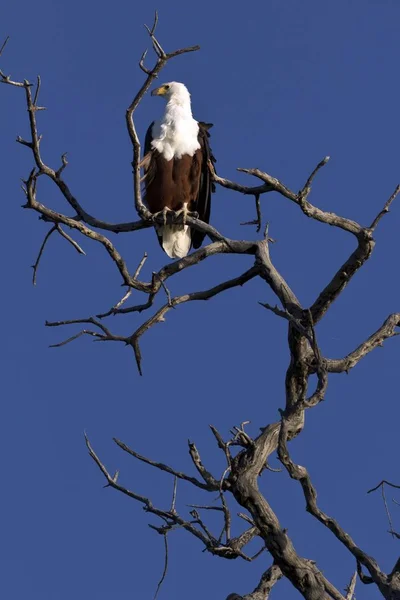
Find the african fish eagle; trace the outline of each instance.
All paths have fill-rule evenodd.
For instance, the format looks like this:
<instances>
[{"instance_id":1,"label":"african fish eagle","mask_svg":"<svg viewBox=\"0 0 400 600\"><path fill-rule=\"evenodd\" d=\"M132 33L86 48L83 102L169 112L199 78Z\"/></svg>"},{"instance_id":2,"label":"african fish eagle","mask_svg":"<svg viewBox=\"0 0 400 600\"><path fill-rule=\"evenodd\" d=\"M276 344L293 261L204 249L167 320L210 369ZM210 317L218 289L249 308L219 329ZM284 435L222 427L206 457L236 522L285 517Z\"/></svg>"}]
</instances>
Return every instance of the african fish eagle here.
<instances>
[{"instance_id":1,"label":"african fish eagle","mask_svg":"<svg viewBox=\"0 0 400 600\"><path fill-rule=\"evenodd\" d=\"M152 91L152 96L163 96L167 103L162 119L151 124L146 133L144 155L141 165L144 169L145 201L153 214L163 213L164 217L164 224L154 224L161 247L170 258L182 258L188 254L192 245L195 249L201 247L205 234L186 225L186 216L195 212L202 221L209 223L211 200L211 193L215 190L208 165L208 161L215 161L210 148L208 130L212 125L196 121L192 116L190 94L184 84L176 82L169 82ZM168 211L174 211L179 214L183 214L182 224L166 225L166 215Z\"/></svg>"}]
</instances>

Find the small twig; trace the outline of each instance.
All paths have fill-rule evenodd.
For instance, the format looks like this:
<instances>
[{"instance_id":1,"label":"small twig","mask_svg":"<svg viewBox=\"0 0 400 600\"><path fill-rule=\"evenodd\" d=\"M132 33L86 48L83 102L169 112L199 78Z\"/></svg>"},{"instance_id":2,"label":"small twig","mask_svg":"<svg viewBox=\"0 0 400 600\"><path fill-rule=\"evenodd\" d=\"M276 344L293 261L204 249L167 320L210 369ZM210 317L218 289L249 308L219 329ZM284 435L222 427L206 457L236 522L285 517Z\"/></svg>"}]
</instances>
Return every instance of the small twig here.
<instances>
[{"instance_id":1,"label":"small twig","mask_svg":"<svg viewBox=\"0 0 400 600\"><path fill-rule=\"evenodd\" d=\"M249 516L244 513L238 513L238 516L244 520L252 526L254 527L255 526L254 522Z\"/></svg>"},{"instance_id":2,"label":"small twig","mask_svg":"<svg viewBox=\"0 0 400 600\"><path fill-rule=\"evenodd\" d=\"M251 558L251 561L253 561L257 559L257 558L268 548L264 545L261 549L256 552Z\"/></svg>"},{"instance_id":3,"label":"small twig","mask_svg":"<svg viewBox=\"0 0 400 600\"><path fill-rule=\"evenodd\" d=\"M145 74L150 75L151 75L151 70L146 67L145 67L144 63L148 50L146 49L142 54L142 55L139 61L139 66L140 68Z\"/></svg>"},{"instance_id":4,"label":"small twig","mask_svg":"<svg viewBox=\"0 0 400 600\"><path fill-rule=\"evenodd\" d=\"M222 494L223 486L226 475L231 471L231 465L229 464L224 471L221 477L219 484L219 490L220 494Z\"/></svg>"},{"instance_id":5,"label":"small twig","mask_svg":"<svg viewBox=\"0 0 400 600\"><path fill-rule=\"evenodd\" d=\"M94 331L85 329L75 335L60 343L51 345L50 347L60 347L80 337L85 334L98 338L94 341L114 341L123 342L128 345L129 339L125 337L112 334L111 331L100 322L92 317L84 319L78 319L63 321L52 322L46 321L45 324L46 327L58 327L63 325L80 324L91 324L99 328L103 333L101 334Z\"/></svg>"},{"instance_id":6,"label":"small twig","mask_svg":"<svg viewBox=\"0 0 400 600\"><path fill-rule=\"evenodd\" d=\"M267 470L274 473L278 473L282 472L282 469L280 468L272 468L267 462L265 466Z\"/></svg>"},{"instance_id":7,"label":"small twig","mask_svg":"<svg viewBox=\"0 0 400 600\"><path fill-rule=\"evenodd\" d=\"M187 481L200 488L205 490L212 491L216 491L218 488L207 483L203 483L194 477L189 476L182 472L176 470L165 464L160 462L154 461L138 453L129 447L123 442L117 439L118 438L113 438L113 440L121 449L140 461L145 463L158 469L166 472L171 474L175 477Z\"/></svg>"},{"instance_id":8,"label":"small twig","mask_svg":"<svg viewBox=\"0 0 400 600\"><path fill-rule=\"evenodd\" d=\"M56 177L59 178L64 170L68 164L68 161L66 157L67 155L67 153L63 153L61 157L61 162L62 162L61 166L56 172Z\"/></svg>"},{"instance_id":9,"label":"small twig","mask_svg":"<svg viewBox=\"0 0 400 600\"><path fill-rule=\"evenodd\" d=\"M0 56L1 56L10 38L10 36L7 36L0 49Z\"/></svg>"},{"instance_id":10,"label":"small twig","mask_svg":"<svg viewBox=\"0 0 400 600\"><path fill-rule=\"evenodd\" d=\"M206 535L199 529L193 526L191 522L186 521L180 517L177 513L173 513L161 510L155 507L149 498L136 493L124 487L115 481L94 451L85 432L85 441L90 455L106 479L110 487L141 503L146 511L157 516L167 523L167 524L161 532L159 528L155 529L160 533L177 527L181 527L192 534L203 543L208 551L214 553L214 549Z\"/></svg>"},{"instance_id":11,"label":"small twig","mask_svg":"<svg viewBox=\"0 0 400 600\"><path fill-rule=\"evenodd\" d=\"M269 227L270 223L268 222L267 222L264 229L264 235L263 233L264 240L268 243L275 243L276 240L270 237L269 236Z\"/></svg>"},{"instance_id":12,"label":"small twig","mask_svg":"<svg viewBox=\"0 0 400 600\"><path fill-rule=\"evenodd\" d=\"M126 302L132 293L133 289L131 286L128 290L120 300L106 313L97 315L100 318L104 318L104 317L114 313L119 310L122 305Z\"/></svg>"},{"instance_id":13,"label":"small twig","mask_svg":"<svg viewBox=\"0 0 400 600\"><path fill-rule=\"evenodd\" d=\"M212 510L219 511L223 512L224 509L220 506L211 506L203 505L189 504L186 506L193 508L201 510Z\"/></svg>"},{"instance_id":14,"label":"small twig","mask_svg":"<svg viewBox=\"0 0 400 600\"><path fill-rule=\"evenodd\" d=\"M348 585L345 589L346 595L346 600L353 600L354 593L357 579L357 570L356 570L353 575Z\"/></svg>"},{"instance_id":15,"label":"small twig","mask_svg":"<svg viewBox=\"0 0 400 600\"><path fill-rule=\"evenodd\" d=\"M239 223L242 225L256 225L256 230L257 234L261 229L262 223L262 217L260 199L260 193L256 193L255 195L254 193L256 208L256 219L250 221Z\"/></svg>"},{"instance_id":16,"label":"small twig","mask_svg":"<svg viewBox=\"0 0 400 600\"><path fill-rule=\"evenodd\" d=\"M158 21L158 14L156 10L155 12L155 16L152 28L150 29L146 24L144 25L148 33L152 40L153 46L153 48L155 52L160 59L164 59L168 56L167 55L162 48L160 44L154 35L155 31Z\"/></svg>"},{"instance_id":17,"label":"small twig","mask_svg":"<svg viewBox=\"0 0 400 600\"><path fill-rule=\"evenodd\" d=\"M37 107L37 102L40 90L41 84L41 79L39 74L37 77L37 83L34 97L33 102L33 106L36 107Z\"/></svg>"},{"instance_id":18,"label":"small twig","mask_svg":"<svg viewBox=\"0 0 400 600\"><path fill-rule=\"evenodd\" d=\"M49 347L52 348L56 348L61 347L71 342L85 334L104 339L104 336L100 333L85 329L83 330L77 334L59 343L50 345Z\"/></svg>"},{"instance_id":19,"label":"small twig","mask_svg":"<svg viewBox=\"0 0 400 600\"><path fill-rule=\"evenodd\" d=\"M381 219L385 214L389 212L389 209L392 203L400 191L400 185L397 185L394 191L390 197L385 204L384 207L377 216L374 220L369 228L371 232L373 232Z\"/></svg>"},{"instance_id":20,"label":"small twig","mask_svg":"<svg viewBox=\"0 0 400 600\"><path fill-rule=\"evenodd\" d=\"M390 482L386 480L382 480L378 485L371 489L367 491L368 494L373 492L375 491L385 484L391 487L398 489L400 489L400 485L397 485Z\"/></svg>"},{"instance_id":21,"label":"small twig","mask_svg":"<svg viewBox=\"0 0 400 600\"><path fill-rule=\"evenodd\" d=\"M171 299L171 295L169 290L166 285L164 281L162 280L157 272L153 272L153 276L158 279L166 294L168 303L168 306L172 308L175 308L173 304Z\"/></svg>"},{"instance_id":22,"label":"small twig","mask_svg":"<svg viewBox=\"0 0 400 600\"><path fill-rule=\"evenodd\" d=\"M57 224L56 224L48 231L44 239L39 251L36 261L32 266L33 270L33 276L32 281L33 285L36 285L38 267L46 244L50 237L54 232L57 228Z\"/></svg>"},{"instance_id":23,"label":"small twig","mask_svg":"<svg viewBox=\"0 0 400 600\"><path fill-rule=\"evenodd\" d=\"M31 149L33 149L33 143L26 140L24 140L21 136L17 136L16 141L18 143Z\"/></svg>"},{"instance_id":24,"label":"small twig","mask_svg":"<svg viewBox=\"0 0 400 600\"><path fill-rule=\"evenodd\" d=\"M46 327L58 327L64 325L89 323L99 327L107 337L119 339L123 341L127 339L119 336L113 336L108 328L100 322L92 317L84 319L76 319L61 321L52 322L48 321L45 322Z\"/></svg>"},{"instance_id":25,"label":"small twig","mask_svg":"<svg viewBox=\"0 0 400 600\"><path fill-rule=\"evenodd\" d=\"M175 474L174 481L173 492L171 506L170 512L172 513L176 512L175 509L176 502L177 488L177 477Z\"/></svg>"},{"instance_id":26,"label":"small twig","mask_svg":"<svg viewBox=\"0 0 400 600\"><path fill-rule=\"evenodd\" d=\"M255 196L256 212L257 216L257 220L258 224L256 229L257 233L261 230L262 222L262 217L260 199L260 194L256 194Z\"/></svg>"},{"instance_id":27,"label":"small twig","mask_svg":"<svg viewBox=\"0 0 400 600\"><path fill-rule=\"evenodd\" d=\"M63 237L75 248L78 253L82 255L86 255L85 251L81 248L79 244L74 240L63 230L59 224L57 224L56 227L59 234Z\"/></svg>"},{"instance_id":28,"label":"small twig","mask_svg":"<svg viewBox=\"0 0 400 600\"><path fill-rule=\"evenodd\" d=\"M153 600L157 600L156 599L167 574L168 568L168 543L167 536L168 532L164 532L163 537L164 537L165 555L164 567L162 575L160 580L158 583L156 591Z\"/></svg>"},{"instance_id":29,"label":"small twig","mask_svg":"<svg viewBox=\"0 0 400 600\"><path fill-rule=\"evenodd\" d=\"M236 191L245 195L251 195L255 196L259 194L270 192L274 190L273 186L267 183L259 186L245 186L234 182L224 178L220 177L216 174L214 166L211 161L208 161L208 167L210 171L212 178L214 182L222 187Z\"/></svg>"},{"instance_id":30,"label":"small twig","mask_svg":"<svg viewBox=\"0 0 400 600\"><path fill-rule=\"evenodd\" d=\"M306 510L333 533L338 540L352 553L356 560L366 567L378 585L384 582L386 576L383 574L375 560L359 548L348 534L344 530L335 519L323 512L319 507L317 503L317 494L315 488L312 483L306 467L294 463L290 456L287 445L288 437L288 422L284 415L284 411L280 411L282 416L279 434L278 445L278 455L279 459L285 467L292 479L299 481L302 488L304 497L306 501Z\"/></svg>"},{"instance_id":31,"label":"small twig","mask_svg":"<svg viewBox=\"0 0 400 600\"><path fill-rule=\"evenodd\" d=\"M389 524L389 530L392 535L393 538L394 536L395 538L393 525L384 489L385 484L397 489L400 489L400 486L391 483L385 480L382 480L377 486L367 491L368 494L375 491L380 488L381 488L381 492L384 505Z\"/></svg>"},{"instance_id":32,"label":"small twig","mask_svg":"<svg viewBox=\"0 0 400 600\"><path fill-rule=\"evenodd\" d=\"M128 290L120 300L105 313L102 313L97 315L98 318L104 318L116 313L120 312L121 307L128 299L132 293L133 289L131 286ZM148 256L147 252L145 252L135 272L133 277L133 281L136 281L144 264L146 261ZM130 307L126 312L133 312L135 308L140 312L140 309L151 307L153 295L149 295L149 300L147 304L136 307Z\"/></svg>"},{"instance_id":33,"label":"small twig","mask_svg":"<svg viewBox=\"0 0 400 600\"><path fill-rule=\"evenodd\" d=\"M141 363L142 359L140 350L139 341L140 337L147 331L156 324L164 322L166 313L174 307L187 302L202 300L206 300L224 291L245 283L256 276L259 272L258 266L253 266L240 276L220 284L208 290L207 290L176 296L169 302L163 306L151 317L145 322L130 336L129 341L134 350L136 362L140 375L142 375ZM200 249L198 256L204 258L204 249ZM192 260L196 253L187 257L187 259ZM174 264L182 264L180 260ZM205 248L209 248L213 245L211 244Z\"/></svg>"},{"instance_id":34,"label":"small twig","mask_svg":"<svg viewBox=\"0 0 400 600\"><path fill-rule=\"evenodd\" d=\"M194 520L194 523L198 524L201 527L208 538L213 544L217 545L216 542L215 538L208 529L207 527L200 517L198 513L194 508L190 513Z\"/></svg>"},{"instance_id":35,"label":"small twig","mask_svg":"<svg viewBox=\"0 0 400 600\"><path fill-rule=\"evenodd\" d=\"M254 446L254 442L250 436L244 431L244 426L250 423L249 421L242 422L240 427L234 426L232 430L230 431L233 436L233 438L230 443L230 445L239 445L245 447Z\"/></svg>"},{"instance_id":36,"label":"small twig","mask_svg":"<svg viewBox=\"0 0 400 600\"><path fill-rule=\"evenodd\" d=\"M318 163L318 164L312 172L308 179L307 180L303 188L299 194L302 198L306 197L309 193L311 189L311 185L317 173L321 168L327 164L331 157L327 156Z\"/></svg>"},{"instance_id":37,"label":"small twig","mask_svg":"<svg viewBox=\"0 0 400 600\"><path fill-rule=\"evenodd\" d=\"M213 434L217 441L218 447L223 450L226 451L227 445L224 441L221 435L217 429L212 425L210 425L210 428Z\"/></svg>"},{"instance_id":38,"label":"small twig","mask_svg":"<svg viewBox=\"0 0 400 600\"><path fill-rule=\"evenodd\" d=\"M384 484L382 484L381 491L384 505L388 520L389 524L390 531L393 532L393 525L392 521L391 516L387 502L385 493L384 488ZM393 533L392 532L392 537L395 537Z\"/></svg>"},{"instance_id":39,"label":"small twig","mask_svg":"<svg viewBox=\"0 0 400 600\"><path fill-rule=\"evenodd\" d=\"M150 35L154 35L158 22L158 12L159 11L155 10L154 20L153 25L150 31L149 30Z\"/></svg>"},{"instance_id":40,"label":"small twig","mask_svg":"<svg viewBox=\"0 0 400 600\"><path fill-rule=\"evenodd\" d=\"M289 313L287 309L283 310L277 306L273 306L267 303L259 302L259 304L276 315L287 320L292 323L299 332L309 339L309 333L307 329L303 326L299 320Z\"/></svg>"},{"instance_id":41,"label":"small twig","mask_svg":"<svg viewBox=\"0 0 400 600\"><path fill-rule=\"evenodd\" d=\"M398 539L400 539L400 534L394 531L395 530L390 530L388 531L391 535L392 533L392 536Z\"/></svg>"},{"instance_id":42,"label":"small twig","mask_svg":"<svg viewBox=\"0 0 400 600\"><path fill-rule=\"evenodd\" d=\"M223 532L225 529L226 537L226 543L227 545L229 541L231 536L231 517L229 509L224 496L224 494L221 490L220 495L220 497L224 514L224 522L225 520ZM222 532L221 535L222 537Z\"/></svg>"},{"instance_id":43,"label":"small twig","mask_svg":"<svg viewBox=\"0 0 400 600\"><path fill-rule=\"evenodd\" d=\"M219 483L211 473L205 468L203 464L198 450L195 444L188 439L189 454L195 467L205 482L209 485L211 489L218 490Z\"/></svg>"}]
</instances>

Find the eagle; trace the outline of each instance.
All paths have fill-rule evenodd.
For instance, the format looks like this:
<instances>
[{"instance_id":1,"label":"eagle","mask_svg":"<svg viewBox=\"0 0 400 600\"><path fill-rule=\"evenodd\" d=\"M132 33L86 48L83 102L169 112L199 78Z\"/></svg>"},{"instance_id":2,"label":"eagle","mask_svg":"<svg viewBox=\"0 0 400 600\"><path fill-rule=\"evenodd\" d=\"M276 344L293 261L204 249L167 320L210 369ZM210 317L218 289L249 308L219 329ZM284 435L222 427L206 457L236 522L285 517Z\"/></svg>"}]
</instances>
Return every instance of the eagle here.
<instances>
[{"instance_id":1,"label":"eagle","mask_svg":"<svg viewBox=\"0 0 400 600\"><path fill-rule=\"evenodd\" d=\"M209 161L215 162L209 143L209 129L213 125L196 121L192 115L190 93L184 84L177 82L170 82L162 85L152 91L151 95L163 97L166 101L166 107L161 120L152 122L146 133L143 159L140 163L144 170L144 200L153 215L163 214L164 220L163 224L155 223L155 229L160 245L170 258L182 258L188 254L192 246L197 250L201 245L206 234L190 228L186 223L187 216L196 216L204 222L209 223L211 204L211 193L215 191L209 167ZM169 210L182 215L182 224L166 224L166 216Z\"/></svg>"}]
</instances>

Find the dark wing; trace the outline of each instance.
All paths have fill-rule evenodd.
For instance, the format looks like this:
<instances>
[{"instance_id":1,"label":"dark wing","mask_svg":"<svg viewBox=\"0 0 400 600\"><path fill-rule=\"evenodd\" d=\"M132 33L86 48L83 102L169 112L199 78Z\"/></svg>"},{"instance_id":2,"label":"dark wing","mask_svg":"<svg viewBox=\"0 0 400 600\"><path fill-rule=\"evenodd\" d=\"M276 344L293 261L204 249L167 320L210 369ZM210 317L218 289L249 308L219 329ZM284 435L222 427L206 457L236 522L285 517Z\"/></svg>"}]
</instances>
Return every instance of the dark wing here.
<instances>
[{"instance_id":1,"label":"dark wing","mask_svg":"<svg viewBox=\"0 0 400 600\"><path fill-rule=\"evenodd\" d=\"M145 138L143 157L141 164L144 170L145 178L144 180L145 184L145 188L154 179L156 171L156 163L153 158L153 150L151 146L152 138L152 129L154 124L154 120L150 125L146 133Z\"/></svg>"},{"instance_id":2,"label":"dark wing","mask_svg":"<svg viewBox=\"0 0 400 600\"><path fill-rule=\"evenodd\" d=\"M213 165L216 161L211 150L209 142L210 135L208 130L214 125L202 122L199 122L199 132L198 137L202 153L202 166L199 192L195 209L202 221L209 223L211 206L211 195L215 190L215 185L212 180L210 171L208 165L209 160ZM192 244L195 249L200 247L206 234L192 229Z\"/></svg>"}]
</instances>

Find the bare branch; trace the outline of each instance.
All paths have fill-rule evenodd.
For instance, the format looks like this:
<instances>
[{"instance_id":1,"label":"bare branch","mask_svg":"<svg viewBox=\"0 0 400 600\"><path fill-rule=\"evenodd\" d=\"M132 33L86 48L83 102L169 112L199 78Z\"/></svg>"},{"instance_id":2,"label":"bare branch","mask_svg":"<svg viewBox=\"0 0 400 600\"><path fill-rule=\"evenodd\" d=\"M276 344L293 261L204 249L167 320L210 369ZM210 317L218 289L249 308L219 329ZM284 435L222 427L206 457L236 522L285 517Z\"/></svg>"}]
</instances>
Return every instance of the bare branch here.
<instances>
[{"instance_id":1,"label":"bare branch","mask_svg":"<svg viewBox=\"0 0 400 600\"><path fill-rule=\"evenodd\" d=\"M162 575L158 583L155 594L153 598L153 600L157 600L156 599L163 583L166 577L168 569L168 537L167 539L168 532L164 532L163 536L164 540L165 556L164 563L164 567Z\"/></svg>"},{"instance_id":2,"label":"bare branch","mask_svg":"<svg viewBox=\"0 0 400 600\"><path fill-rule=\"evenodd\" d=\"M121 299L112 307L106 313L98 314L97 317L100 318L104 318L113 314L117 314L121 308L121 307L126 301L130 296L133 288L131 286ZM148 256L146 252L145 252L137 268L133 277L133 280L136 281L145 262ZM148 306L145 306L145 308L150 307L154 298L154 294L149 295L149 301Z\"/></svg>"},{"instance_id":3,"label":"bare branch","mask_svg":"<svg viewBox=\"0 0 400 600\"><path fill-rule=\"evenodd\" d=\"M259 302L259 304L276 315L287 320L294 325L294 326L300 333L308 338L309 337L309 333L306 327L301 323L300 319L296 319L293 315L288 312L288 310L282 310L277 306L272 306L267 303Z\"/></svg>"},{"instance_id":4,"label":"bare branch","mask_svg":"<svg viewBox=\"0 0 400 600\"><path fill-rule=\"evenodd\" d=\"M353 575L351 579L349 584L346 589L346 600L353 600L357 578L357 570L356 570Z\"/></svg>"},{"instance_id":5,"label":"bare branch","mask_svg":"<svg viewBox=\"0 0 400 600\"><path fill-rule=\"evenodd\" d=\"M174 479L173 493L172 496L171 507L170 511L173 512L175 512L176 501L177 493L177 476L175 476Z\"/></svg>"},{"instance_id":6,"label":"bare branch","mask_svg":"<svg viewBox=\"0 0 400 600\"><path fill-rule=\"evenodd\" d=\"M256 215L256 219L249 221L241 223L241 225L256 225L256 230L257 234L261 229L262 223L262 217L260 199L260 194L255 194Z\"/></svg>"},{"instance_id":7,"label":"bare branch","mask_svg":"<svg viewBox=\"0 0 400 600\"><path fill-rule=\"evenodd\" d=\"M124 283L142 291L146 291L149 287L131 278L124 260L109 239L101 234L90 229L81 222L77 220L56 212L46 207L36 200L36 182L37 176L33 171L26 183L27 189L28 207L33 209L40 213L48 220L54 223L61 223L79 231L85 236L102 244L105 249L117 267L123 279Z\"/></svg>"},{"instance_id":8,"label":"bare branch","mask_svg":"<svg viewBox=\"0 0 400 600\"><path fill-rule=\"evenodd\" d=\"M56 172L56 178L59 179L62 173L68 164L68 161L66 157L68 155L65 153L63 153L61 157L61 162L62 162L61 166Z\"/></svg>"},{"instance_id":9,"label":"bare branch","mask_svg":"<svg viewBox=\"0 0 400 600\"><path fill-rule=\"evenodd\" d=\"M141 336L153 326L158 323L163 322L165 314L172 308L184 303L192 301L207 300L228 289L242 285L257 275L258 271L258 267L253 267L238 277L227 281L207 290L192 293L174 297L136 330L129 339L134 349L137 364L139 372L142 376L141 363L141 354L139 346L139 340Z\"/></svg>"},{"instance_id":10,"label":"bare branch","mask_svg":"<svg viewBox=\"0 0 400 600\"><path fill-rule=\"evenodd\" d=\"M389 526L389 532L393 537L400 538L400 537L394 530L393 524L390 512L386 498L384 486L386 484L393 488L400 489L400 486L391 483L383 479L377 486L367 491L368 494L375 491L381 487L382 498L388 520Z\"/></svg>"},{"instance_id":11,"label":"bare branch","mask_svg":"<svg viewBox=\"0 0 400 600\"><path fill-rule=\"evenodd\" d=\"M189 482L201 489L209 491L218 491L218 486L214 487L209 484L211 483L203 483L195 478L187 475L185 473L177 471L174 469L163 463L153 461L129 448L127 445L116 438L113 438L113 441L123 450L132 456L139 460L160 470L164 471L173 475L178 478Z\"/></svg>"},{"instance_id":12,"label":"bare branch","mask_svg":"<svg viewBox=\"0 0 400 600\"><path fill-rule=\"evenodd\" d=\"M272 587L281 579L283 575L280 567L274 564L265 571L262 576L256 588L251 593L244 596L242 600L268 600Z\"/></svg>"},{"instance_id":13,"label":"bare branch","mask_svg":"<svg viewBox=\"0 0 400 600\"><path fill-rule=\"evenodd\" d=\"M216 554L220 554L220 549L215 549L206 535L191 523L181 518L176 512L164 511L159 509L154 506L149 498L138 494L124 487L117 483L116 479L111 476L104 465L94 451L89 441L85 433L85 439L89 454L96 464L108 482L108 486L113 488L121 492L131 498L143 504L146 511L167 521L168 525L165 526L170 529L174 526L180 526L202 541L208 551Z\"/></svg>"},{"instance_id":14,"label":"bare branch","mask_svg":"<svg viewBox=\"0 0 400 600\"><path fill-rule=\"evenodd\" d=\"M33 285L36 285L37 277L37 272L40 261L41 258L45 247L47 242L52 234L58 228L55 224L47 233L40 248L37 258L35 262L32 266L33 270L33 274L32 281Z\"/></svg>"},{"instance_id":15,"label":"bare branch","mask_svg":"<svg viewBox=\"0 0 400 600\"><path fill-rule=\"evenodd\" d=\"M342 359L327 359L326 364L328 372L337 373L350 372L348 371L357 365L359 361L376 348L382 346L384 341L391 337L397 336L399 332L395 330L400 326L400 313L394 313L387 318L380 328L352 352ZM382 483L381 483L374 489L377 489ZM369 490L370 492L375 490Z\"/></svg>"},{"instance_id":16,"label":"bare branch","mask_svg":"<svg viewBox=\"0 0 400 600\"><path fill-rule=\"evenodd\" d=\"M357 236L358 244L357 248L340 268L312 305L310 310L312 314L314 323L317 324L332 304L338 297L353 277L371 256L375 243L369 230L361 230Z\"/></svg>"},{"instance_id":17,"label":"bare branch","mask_svg":"<svg viewBox=\"0 0 400 600\"><path fill-rule=\"evenodd\" d=\"M367 491L368 494L375 491L381 487L385 484L396 489L400 489L400 485L397 485L390 482L386 480L382 480L378 485L371 489Z\"/></svg>"},{"instance_id":18,"label":"bare branch","mask_svg":"<svg viewBox=\"0 0 400 600\"><path fill-rule=\"evenodd\" d=\"M279 435L278 454L279 458L287 470L291 478L299 481L302 487L306 503L306 510L311 514L334 534L337 539L351 552L358 562L367 568L375 583L382 586L385 582L385 577L374 559L369 556L358 547L352 539L341 527L334 519L319 509L316 502L317 496L316 490L312 484L307 470L305 467L295 464L290 457L287 446L287 438L288 434L287 423L283 416Z\"/></svg>"},{"instance_id":19,"label":"bare branch","mask_svg":"<svg viewBox=\"0 0 400 600\"><path fill-rule=\"evenodd\" d=\"M321 168L327 164L331 157L327 156L318 163L318 164L314 169L307 180L305 184L301 193L303 197L308 195L311 190L311 185L317 173Z\"/></svg>"},{"instance_id":20,"label":"bare branch","mask_svg":"<svg viewBox=\"0 0 400 600\"><path fill-rule=\"evenodd\" d=\"M190 513L194 520L194 523L198 524L204 532L209 540L212 544L214 546L220 545L218 543L218 542L209 530L205 524L200 517L198 513L194 508Z\"/></svg>"},{"instance_id":21,"label":"bare branch","mask_svg":"<svg viewBox=\"0 0 400 600\"><path fill-rule=\"evenodd\" d=\"M222 539L223 532L225 531L226 540L226 544L228 544L230 539L231 539L231 523L232 521L229 509L227 503L225 499L224 493L220 490L220 497L222 505L224 516L224 526L220 536L220 539Z\"/></svg>"},{"instance_id":22,"label":"bare branch","mask_svg":"<svg viewBox=\"0 0 400 600\"><path fill-rule=\"evenodd\" d=\"M59 343L51 345L50 347L60 347L65 345L70 342L75 340L85 334L96 337L98 341L113 341L124 342L125 344L129 344L129 338L112 334L109 329L104 326L103 324L92 317L84 319L78 319L62 321L52 322L46 321L44 326L51 327L56 327L73 324L92 324L100 328L103 333L96 332L94 331L85 329L73 336Z\"/></svg>"},{"instance_id":23,"label":"bare branch","mask_svg":"<svg viewBox=\"0 0 400 600\"><path fill-rule=\"evenodd\" d=\"M318 171L327 162L326 158L319 163L310 176L306 183L306 186L297 195L277 179L258 169L246 169L240 168L237 170L252 175L260 179L270 186L274 190L290 200L299 206L304 214L309 217L321 222L344 230L357 236L361 233L362 227L356 222L346 218L339 216L334 213L324 211L314 206L307 200L307 196L310 190L307 186L307 183L312 181Z\"/></svg>"},{"instance_id":24,"label":"bare branch","mask_svg":"<svg viewBox=\"0 0 400 600\"><path fill-rule=\"evenodd\" d=\"M82 255L87 255L84 251L76 241L74 240L57 224L56 227L59 234L65 239L75 248L78 253Z\"/></svg>"},{"instance_id":25,"label":"bare branch","mask_svg":"<svg viewBox=\"0 0 400 600\"><path fill-rule=\"evenodd\" d=\"M398 194L400 189L398 185L392 195L386 203L383 209L374 220L370 228L363 228L355 222L334 215L333 222L324 218L328 215L334 213L325 213L325 217L317 220L323 220L332 225L336 225L352 233L357 237L358 243L357 248L334 276L331 281L319 295L317 299L311 307L314 323L316 323L321 319L332 303L341 293L354 275L365 263L370 257L375 245L372 235L382 216L388 212L391 204Z\"/></svg>"},{"instance_id":26,"label":"bare branch","mask_svg":"<svg viewBox=\"0 0 400 600\"><path fill-rule=\"evenodd\" d=\"M40 90L41 84L41 79L39 75L37 77L37 82L34 99L33 100L33 106L37 107L36 108L38 111L37 102Z\"/></svg>"},{"instance_id":27,"label":"bare branch","mask_svg":"<svg viewBox=\"0 0 400 600\"><path fill-rule=\"evenodd\" d=\"M1 56L2 55L5 48L10 38L10 36L7 36L0 49L0 58Z\"/></svg>"},{"instance_id":28,"label":"bare branch","mask_svg":"<svg viewBox=\"0 0 400 600\"><path fill-rule=\"evenodd\" d=\"M360 562L361 561L357 561L357 573L361 582L367 585L375 583L374 579L364 574L362 570L362 566Z\"/></svg>"},{"instance_id":29,"label":"bare branch","mask_svg":"<svg viewBox=\"0 0 400 600\"><path fill-rule=\"evenodd\" d=\"M372 223L369 229L373 232L376 228L379 222L384 215L389 212L389 209L392 203L400 191L400 185L397 185L394 191L388 200L385 204L383 209L382 210L377 216Z\"/></svg>"},{"instance_id":30,"label":"bare branch","mask_svg":"<svg viewBox=\"0 0 400 600\"><path fill-rule=\"evenodd\" d=\"M91 330L83 329L83 330L76 334L59 343L50 345L49 347L52 348L56 348L61 347L77 339L83 335L89 335L100 339L104 339L103 335L97 332Z\"/></svg>"},{"instance_id":31,"label":"bare branch","mask_svg":"<svg viewBox=\"0 0 400 600\"><path fill-rule=\"evenodd\" d=\"M223 512L223 508L220 506L210 506L204 505L188 504L189 507L201 510L212 510L219 511Z\"/></svg>"},{"instance_id":32,"label":"bare branch","mask_svg":"<svg viewBox=\"0 0 400 600\"><path fill-rule=\"evenodd\" d=\"M273 191L274 187L269 184L262 184L264 185L250 187L241 185L224 178L220 177L216 174L214 166L210 160L208 166L212 176L214 182L222 187L236 191L245 195L252 195L256 196L264 193Z\"/></svg>"},{"instance_id":33,"label":"bare branch","mask_svg":"<svg viewBox=\"0 0 400 600\"><path fill-rule=\"evenodd\" d=\"M201 476L208 486L213 487L211 488L219 489L219 483L214 477L204 466L201 460L201 458L197 448L195 444L188 439L189 453L194 465Z\"/></svg>"}]
</instances>

